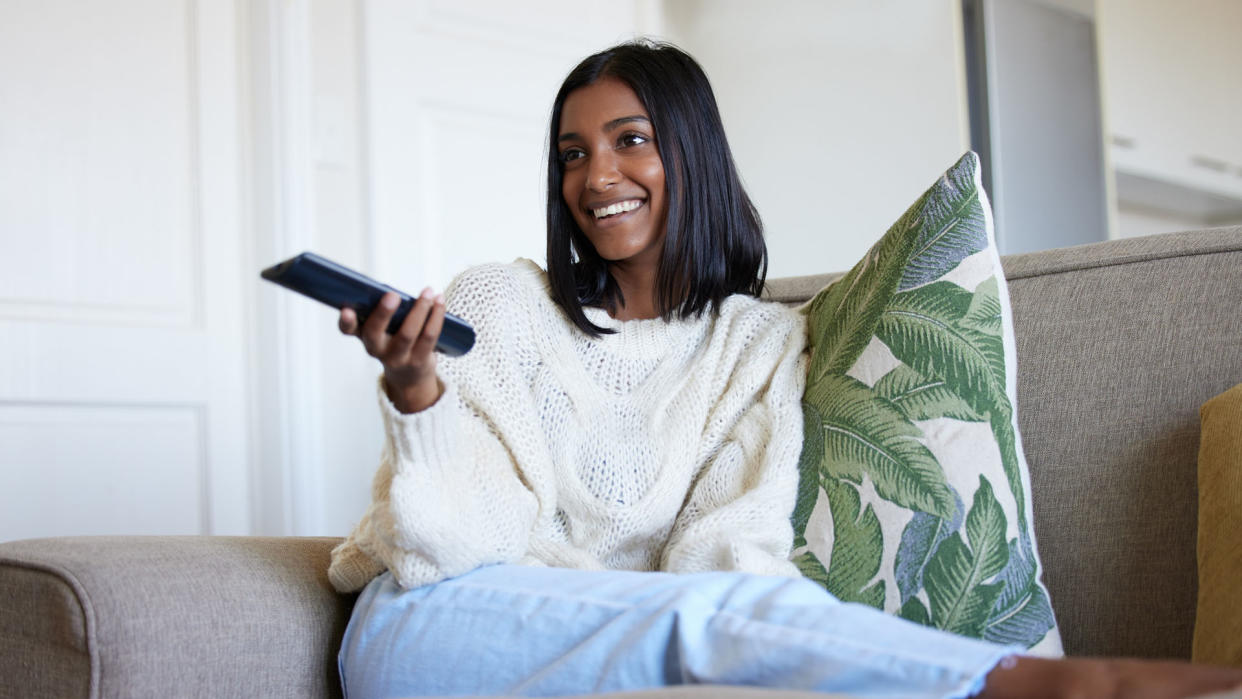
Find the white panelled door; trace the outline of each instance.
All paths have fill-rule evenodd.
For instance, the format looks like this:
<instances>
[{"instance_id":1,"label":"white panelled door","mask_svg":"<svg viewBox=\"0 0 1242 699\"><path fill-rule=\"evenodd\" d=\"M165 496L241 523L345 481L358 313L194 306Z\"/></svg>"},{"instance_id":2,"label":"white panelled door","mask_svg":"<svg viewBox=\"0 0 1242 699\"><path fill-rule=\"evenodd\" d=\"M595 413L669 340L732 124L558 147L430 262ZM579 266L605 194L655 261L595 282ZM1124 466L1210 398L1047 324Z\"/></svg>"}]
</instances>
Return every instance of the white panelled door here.
<instances>
[{"instance_id":1,"label":"white panelled door","mask_svg":"<svg viewBox=\"0 0 1242 699\"><path fill-rule=\"evenodd\" d=\"M64 0L6 0L0 4L0 540L52 535L246 533L250 519L247 458L242 233L237 20L235 3L185 0L111 0L105 4Z\"/></svg>"}]
</instances>

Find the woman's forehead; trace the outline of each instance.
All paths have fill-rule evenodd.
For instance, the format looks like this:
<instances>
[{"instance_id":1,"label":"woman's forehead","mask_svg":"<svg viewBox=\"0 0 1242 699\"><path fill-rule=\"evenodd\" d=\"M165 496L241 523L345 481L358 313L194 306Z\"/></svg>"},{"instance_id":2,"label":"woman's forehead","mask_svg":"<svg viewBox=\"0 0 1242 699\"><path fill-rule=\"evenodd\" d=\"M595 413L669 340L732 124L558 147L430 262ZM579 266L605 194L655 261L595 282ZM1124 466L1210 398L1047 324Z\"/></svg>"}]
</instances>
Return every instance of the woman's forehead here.
<instances>
[{"instance_id":1,"label":"woman's forehead","mask_svg":"<svg viewBox=\"0 0 1242 699\"><path fill-rule=\"evenodd\" d=\"M576 89L569 94L562 109L560 132L564 133L586 128L593 130L604 128L620 120L627 120L631 117L641 117L649 121L650 117L644 105L632 88L624 81L611 77L606 77Z\"/></svg>"}]
</instances>

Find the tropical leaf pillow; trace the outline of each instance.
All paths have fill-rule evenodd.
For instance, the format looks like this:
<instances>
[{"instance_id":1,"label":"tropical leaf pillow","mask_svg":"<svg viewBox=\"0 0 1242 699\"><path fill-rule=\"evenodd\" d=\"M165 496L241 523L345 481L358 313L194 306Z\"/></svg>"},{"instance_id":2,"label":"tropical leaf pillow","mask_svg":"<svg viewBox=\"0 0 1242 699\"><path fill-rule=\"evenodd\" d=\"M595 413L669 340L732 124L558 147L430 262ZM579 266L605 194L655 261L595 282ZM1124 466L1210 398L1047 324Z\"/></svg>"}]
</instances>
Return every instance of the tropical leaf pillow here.
<instances>
[{"instance_id":1,"label":"tropical leaf pillow","mask_svg":"<svg viewBox=\"0 0 1242 699\"><path fill-rule=\"evenodd\" d=\"M916 201L847 275L823 289L807 306L811 354L804 402L805 435L798 506L794 516L796 561L803 573L842 600L867 604L919 623L972 637L1030 648L1034 653L1061 655L1061 644L1038 560L1031 522L1030 484L1015 421L1015 354L1007 292L995 244L989 207L978 176L978 156L969 152Z\"/></svg>"}]
</instances>

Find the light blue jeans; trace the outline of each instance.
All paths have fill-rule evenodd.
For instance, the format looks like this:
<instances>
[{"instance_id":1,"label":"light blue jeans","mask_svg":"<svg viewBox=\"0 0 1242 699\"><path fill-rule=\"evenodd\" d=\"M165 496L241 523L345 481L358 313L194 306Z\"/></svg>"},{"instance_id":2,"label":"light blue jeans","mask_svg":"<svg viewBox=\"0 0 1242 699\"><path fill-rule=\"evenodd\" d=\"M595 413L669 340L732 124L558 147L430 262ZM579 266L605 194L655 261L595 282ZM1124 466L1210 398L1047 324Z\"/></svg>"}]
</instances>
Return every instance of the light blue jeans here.
<instances>
[{"instance_id":1,"label":"light blue jeans","mask_svg":"<svg viewBox=\"0 0 1242 699\"><path fill-rule=\"evenodd\" d=\"M347 699L424 695L498 695L549 696L639 689L689 683L726 684L829 691L872 697L968 697L980 690L985 676L1001 658L1021 650L959 637L916 625L860 605L842 603L809 580L721 572L683 575L496 565L419 589L402 590L388 572L370 582L358 599L338 658Z\"/></svg>"}]
</instances>

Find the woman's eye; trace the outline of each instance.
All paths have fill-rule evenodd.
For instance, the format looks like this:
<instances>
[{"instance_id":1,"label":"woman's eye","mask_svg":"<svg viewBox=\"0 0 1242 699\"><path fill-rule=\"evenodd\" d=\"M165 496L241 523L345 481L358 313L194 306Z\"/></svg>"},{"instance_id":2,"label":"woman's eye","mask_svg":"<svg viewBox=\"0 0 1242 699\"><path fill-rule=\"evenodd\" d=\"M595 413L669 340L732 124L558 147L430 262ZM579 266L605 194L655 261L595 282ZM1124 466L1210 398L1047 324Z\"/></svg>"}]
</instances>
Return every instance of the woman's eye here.
<instances>
[{"instance_id":1,"label":"woman's eye","mask_svg":"<svg viewBox=\"0 0 1242 699\"><path fill-rule=\"evenodd\" d=\"M580 158L584 156L584 154L580 149L573 148L560 152L559 159L563 164Z\"/></svg>"},{"instance_id":2,"label":"woman's eye","mask_svg":"<svg viewBox=\"0 0 1242 699\"><path fill-rule=\"evenodd\" d=\"M640 145L649 141L648 137L641 134L633 133L629 133L622 136L619 143L624 147Z\"/></svg>"}]
</instances>

